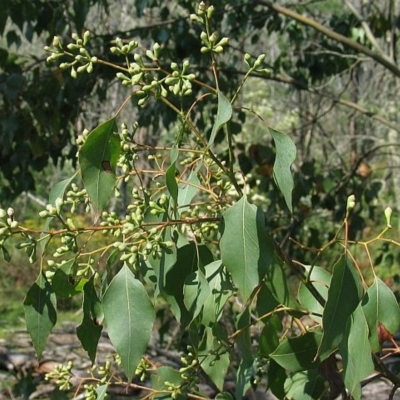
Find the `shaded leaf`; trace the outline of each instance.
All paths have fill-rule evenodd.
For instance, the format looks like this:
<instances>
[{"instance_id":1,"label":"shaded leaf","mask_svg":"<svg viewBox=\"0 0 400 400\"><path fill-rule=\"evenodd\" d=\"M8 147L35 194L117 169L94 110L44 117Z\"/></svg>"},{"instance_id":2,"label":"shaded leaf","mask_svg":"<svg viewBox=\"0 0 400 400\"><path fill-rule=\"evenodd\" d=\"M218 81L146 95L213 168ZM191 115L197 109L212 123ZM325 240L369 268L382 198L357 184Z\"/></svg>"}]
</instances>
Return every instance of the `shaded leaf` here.
<instances>
[{"instance_id":1,"label":"shaded leaf","mask_svg":"<svg viewBox=\"0 0 400 400\"><path fill-rule=\"evenodd\" d=\"M83 307L83 319L81 323L77 328L77 336L81 343L83 348L88 354L88 355L93 364L96 356L97 347L101 334L103 328L100 324L103 318L102 313L101 305L94 286L93 279L92 277L84 286Z\"/></svg>"},{"instance_id":2,"label":"shaded leaf","mask_svg":"<svg viewBox=\"0 0 400 400\"><path fill-rule=\"evenodd\" d=\"M362 306L370 331L370 340L372 351L377 352L381 350L381 344L378 335L378 330L380 323L389 333L393 334L400 330L400 309L396 297L383 281L376 277L375 276L375 281L368 289L362 300Z\"/></svg>"},{"instance_id":3,"label":"shaded leaf","mask_svg":"<svg viewBox=\"0 0 400 400\"><path fill-rule=\"evenodd\" d=\"M322 394L326 391L325 382L321 375L319 374L318 370L309 370L296 373L290 377L286 380L285 385L286 398L293 400L313 400L321 398Z\"/></svg>"},{"instance_id":4,"label":"shaded leaf","mask_svg":"<svg viewBox=\"0 0 400 400\"><path fill-rule=\"evenodd\" d=\"M236 329L240 332L237 338L237 343L241 357L236 373L236 383L235 396L238 400L242 398L251 385L251 381L256 372L253 365L254 359L252 349L252 344L250 330L251 317L249 308L246 308L242 314L238 316L237 325Z\"/></svg>"},{"instance_id":5,"label":"shaded leaf","mask_svg":"<svg viewBox=\"0 0 400 400\"><path fill-rule=\"evenodd\" d=\"M347 257L343 256L335 266L333 272L331 283L328 293L328 297L323 314L322 320L323 330L323 336L318 354L323 360L337 349L344 336L347 320L357 307L362 297L363 291L359 276Z\"/></svg>"},{"instance_id":6,"label":"shaded leaf","mask_svg":"<svg viewBox=\"0 0 400 400\"><path fill-rule=\"evenodd\" d=\"M293 373L309 369L317 368L319 361L315 359L322 336L322 332L306 332L304 335L283 340L274 352L270 354L271 358L285 369Z\"/></svg>"},{"instance_id":7,"label":"shaded leaf","mask_svg":"<svg viewBox=\"0 0 400 400\"><path fill-rule=\"evenodd\" d=\"M97 395L96 400L102 400L107 398L107 392L108 386L106 383L105 385L101 385L96 387L96 393Z\"/></svg>"},{"instance_id":8,"label":"shaded leaf","mask_svg":"<svg viewBox=\"0 0 400 400\"><path fill-rule=\"evenodd\" d=\"M25 320L27 325L27 329L29 333L38 358L40 358L46 343L47 338L55 324L57 319L56 306L56 297L49 282L47 280L43 272L41 271L37 279L28 292L24 301Z\"/></svg>"},{"instance_id":9,"label":"shaded leaf","mask_svg":"<svg viewBox=\"0 0 400 400\"><path fill-rule=\"evenodd\" d=\"M170 367L164 366L158 368L151 376L151 384L153 389L160 391L164 391L168 390L168 386L170 386L165 383L167 382L172 384L178 386L182 383L182 378L180 373ZM155 394L154 398L159 399L170 399L171 395L168 393ZM179 399L183 397L178 397Z\"/></svg>"},{"instance_id":10,"label":"shaded leaf","mask_svg":"<svg viewBox=\"0 0 400 400\"><path fill-rule=\"evenodd\" d=\"M76 280L74 274L71 273L76 260L75 259L71 259L58 268L54 274L51 284L54 292L57 296L67 298L79 293L83 290L83 286L86 280Z\"/></svg>"},{"instance_id":11,"label":"shaded leaf","mask_svg":"<svg viewBox=\"0 0 400 400\"><path fill-rule=\"evenodd\" d=\"M176 167L176 162L178 155L178 150L175 146L171 150L170 159L171 157L171 163L169 167L166 172L166 185L171 196L174 202L174 205L177 206L178 192L178 185L176 179L177 168Z\"/></svg>"},{"instance_id":12,"label":"shaded leaf","mask_svg":"<svg viewBox=\"0 0 400 400\"><path fill-rule=\"evenodd\" d=\"M197 270L191 274L187 277L184 283L184 303L186 307L189 311L193 319L198 316L202 309L204 304L211 294L211 290L209 286L208 282L201 270Z\"/></svg>"},{"instance_id":13,"label":"shaded leaf","mask_svg":"<svg viewBox=\"0 0 400 400\"><path fill-rule=\"evenodd\" d=\"M232 294L234 289L232 285L226 270L220 261L216 261L210 264L209 264L204 267L206 278L208 282L210 290L210 295L205 300L203 305L202 324L207 326L218 321L222 314L225 303Z\"/></svg>"},{"instance_id":14,"label":"shaded leaf","mask_svg":"<svg viewBox=\"0 0 400 400\"><path fill-rule=\"evenodd\" d=\"M100 212L105 209L109 202L113 192L116 182L115 168L120 154L120 141L115 132L117 133L116 118L114 117L95 128L88 136L79 153L79 161L83 182L88 193L89 197L96 212Z\"/></svg>"},{"instance_id":15,"label":"shaded leaf","mask_svg":"<svg viewBox=\"0 0 400 400\"><path fill-rule=\"evenodd\" d=\"M359 400L361 397L361 381L370 375L374 370L374 365L372 360L372 356L368 338L368 325L360 304L348 319L344 340L340 344L339 349L343 362L343 374L345 386L354 400Z\"/></svg>"},{"instance_id":16,"label":"shaded leaf","mask_svg":"<svg viewBox=\"0 0 400 400\"><path fill-rule=\"evenodd\" d=\"M331 274L327 271L317 266L312 267L310 266L305 266L307 275L309 281L314 287L326 302L328 295L328 289L330 284L331 278ZM322 320L323 307L315 298L304 283L301 282L299 286L298 297L300 304L306 308L310 313L310 317L320 324Z\"/></svg>"},{"instance_id":17,"label":"shaded leaf","mask_svg":"<svg viewBox=\"0 0 400 400\"><path fill-rule=\"evenodd\" d=\"M284 197L286 203L290 211L293 212L292 207L292 191L294 186L294 182L291 170L291 166L296 157L296 147L290 137L274 129L268 128L273 137L276 150L276 156L274 166L274 177L277 184Z\"/></svg>"},{"instance_id":18,"label":"shaded leaf","mask_svg":"<svg viewBox=\"0 0 400 400\"><path fill-rule=\"evenodd\" d=\"M134 376L135 370L150 340L152 327L155 319L155 311L146 291L141 282L137 280L127 265L124 265L115 277L111 281L104 296L102 301L104 316L107 326L110 339L120 357L123 369L129 380Z\"/></svg>"},{"instance_id":19,"label":"shaded leaf","mask_svg":"<svg viewBox=\"0 0 400 400\"><path fill-rule=\"evenodd\" d=\"M232 117L232 106L229 100L224 96L222 92L218 91L218 107L216 119L214 123L210 137L208 143L209 148L214 142L216 136L219 131Z\"/></svg>"},{"instance_id":20,"label":"shaded leaf","mask_svg":"<svg viewBox=\"0 0 400 400\"><path fill-rule=\"evenodd\" d=\"M57 183L51 188L49 195L49 203L55 206L55 202L57 198L63 198L66 190L77 175L78 171L72 175L72 176Z\"/></svg>"}]
</instances>

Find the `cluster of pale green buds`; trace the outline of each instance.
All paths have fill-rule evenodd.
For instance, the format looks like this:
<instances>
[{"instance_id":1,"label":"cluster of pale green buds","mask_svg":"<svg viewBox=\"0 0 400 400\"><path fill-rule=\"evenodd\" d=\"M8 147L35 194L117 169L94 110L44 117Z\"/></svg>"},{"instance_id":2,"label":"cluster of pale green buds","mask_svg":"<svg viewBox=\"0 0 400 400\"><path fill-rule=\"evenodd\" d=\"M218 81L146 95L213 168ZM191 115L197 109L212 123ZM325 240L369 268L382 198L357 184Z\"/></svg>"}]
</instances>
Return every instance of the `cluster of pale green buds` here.
<instances>
[{"instance_id":1,"label":"cluster of pale green buds","mask_svg":"<svg viewBox=\"0 0 400 400\"><path fill-rule=\"evenodd\" d=\"M199 378L198 374L199 364L198 360L191 346L187 346L187 354L181 354L181 361L183 365L179 370L183 382L180 386L181 390L187 387L195 387L199 382Z\"/></svg>"},{"instance_id":2,"label":"cluster of pale green buds","mask_svg":"<svg viewBox=\"0 0 400 400\"><path fill-rule=\"evenodd\" d=\"M87 400L95 400L98 398L97 391L97 385L89 384L84 384L84 386L83 386L85 390L84 397Z\"/></svg>"},{"instance_id":3,"label":"cluster of pale green buds","mask_svg":"<svg viewBox=\"0 0 400 400\"><path fill-rule=\"evenodd\" d=\"M219 41L218 36L215 32L210 35L203 31L200 35L200 39L201 39L204 45L200 50L203 53L212 52L217 53L219 54L223 52L224 48L229 42L229 38L225 37L223 37Z\"/></svg>"},{"instance_id":4,"label":"cluster of pale green buds","mask_svg":"<svg viewBox=\"0 0 400 400\"><path fill-rule=\"evenodd\" d=\"M59 246L56 250L53 255L54 258L58 258L64 255L69 252L75 253L78 251L78 247L76 239L76 233L68 232L62 236L61 239L61 246Z\"/></svg>"},{"instance_id":5,"label":"cluster of pale green buds","mask_svg":"<svg viewBox=\"0 0 400 400\"><path fill-rule=\"evenodd\" d=\"M11 233L11 229L17 228L18 224L14 217L14 209L10 207L6 210L2 209L0 209L0 238L3 236L9 236Z\"/></svg>"},{"instance_id":6,"label":"cluster of pale green buds","mask_svg":"<svg viewBox=\"0 0 400 400\"><path fill-rule=\"evenodd\" d=\"M87 194L87 190L84 188L80 189L75 183L71 183L71 190L69 190L66 194L66 199L64 200L64 204L72 205L70 210L72 214L73 213L75 212L76 208L79 204L85 204L87 212L88 211L90 211L90 200Z\"/></svg>"},{"instance_id":7,"label":"cluster of pale green buds","mask_svg":"<svg viewBox=\"0 0 400 400\"><path fill-rule=\"evenodd\" d=\"M63 365L61 364L57 365L55 369L51 372L46 374L45 379L48 380L55 379L56 381L57 386L58 384L60 390L62 390L66 391L71 389L72 387L72 383L70 382L72 375L71 371L73 366L72 362L70 360L67 365Z\"/></svg>"},{"instance_id":8,"label":"cluster of pale green buds","mask_svg":"<svg viewBox=\"0 0 400 400\"><path fill-rule=\"evenodd\" d=\"M205 3L203 1L201 2L200 2L197 9L196 14L191 14L190 17L191 20L197 22L201 24L204 24L206 19L207 20L211 19L215 10L214 6L212 5L211 5L207 7Z\"/></svg>"},{"instance_id":9,"label":"cluster of pale green buds","mask_svg":"<svg viewBox=\"0 0 400 400\"><path fill-rule=\"evenodd\" d=\"M85 142L90 132L86 129L85 128L82 132L82 134L78 135L78 137L76 139L76 143L78 146L82 146Z\"/></svg>"},{"instance_id":10,"label":"cluster of pale green buds","mask_svg":"<svg viewBox=\"0 0 400 400\"><path fill-rule=\"evenodd\" d=\"M171 64L171 69L173 70L172 74L165 79L165 83L167 84L170 91L176 95L180 96L184 96L192 94L192 86L191 82L197 77L192 73L188 73L190 66L189 60L184 60L181 71L179 71L179 67L177 63L173 62Z\"/></svg>"},{"instance_id":11,"label":"cluster of pale green buds","mask_svg":"<svg viewBox=\"0 0 400 400\"><path fill-rule=\"evenodd\" d=\"M137 144L134 139L134 136L139 127L137 123L133 124L132 131L128 130L126 124L123 123L121 126L121 139L120 143L121 147L121 153L117 163L120 168L121 168L123 173L131 172L134 168L134 161L136 161L138 157L136 152ZM130 176L129 174L123 179L127 182Z\"/></svg>"},{"instance_id":12,"label":"cluster of pale green buds","mask_svg":"<svg viewBox=\"0 0 400 400\"><path fill-rule=\"evenodd\" d=\"M122 56L126 56L129 54L139 46L139 43L136 41L129 41L128 43L124 43L121 38L116 38L115 40L115 44L116 46L111 47L110 50L113 54L122 55Z\"/></svg>"},{"instance_id":13,"label":"cluster of pale green buds","mask_svg":"<svg viewBox=\"0 0 400 400\"><path fill-rule=\"evenodd\" d=\"M61 208L64 203L64 200L60 197L59 197L55 200L55 204L48 204L46 205L46 209L39 212L39 216L43 218L49 217L53 217L59 215L61 212Z\"/></svg>"},{"instance_id":14,"label":"cluster of pale green buds","mask_svg":"<svg viewBox=\"0 0 400 400\"><path fill-rule=\"evenodd\" d=\"M148 374L148 370L151 368L151 364L149 362L146 358L142 358L135 371L135 375L138 376L139 376L140 381L142 381L143 382L146 378Z\"/></svg>"},{"instance_id":15,"label":"cluster of pale green buds","mask_svg":"<svg viewBox=\"0 0 400 400\"><path fill-rule=\"evenodd\" d=\"M265 68L264 63L264 62L266 55L264 54L259 55L255 60L250 54L246 53L244 57L244 61L245 63L248 67L250 71L254 71L260 73L270 75L273 69L269 68Z\"/></svg>"},{"instance_id":16,"label":"cluster of pale green buds","mask_svg":"<svg viewBox=\"0 0 400 400\"><path fill-rule=\"evenodd\" d=\"M53 37L53 47L46 46L44 50L53 53L47 59L48 62L53 61L65 55L68 55L75 58L72 62L65 62L60 64L60 69L71 69L71 77L76 78L79 73L87 72L92 74L94 66L93 65L98 62L98 58L94 56L91 56L86 47L90 40L91 35L90 31L85 31L81 39L76 33L72 33L72 38L76 43L70 43L66 46L68 51L64 49L60 37ZM75 53L70 53L67 51L73 52Z\"/></svg>"}]
</instances>

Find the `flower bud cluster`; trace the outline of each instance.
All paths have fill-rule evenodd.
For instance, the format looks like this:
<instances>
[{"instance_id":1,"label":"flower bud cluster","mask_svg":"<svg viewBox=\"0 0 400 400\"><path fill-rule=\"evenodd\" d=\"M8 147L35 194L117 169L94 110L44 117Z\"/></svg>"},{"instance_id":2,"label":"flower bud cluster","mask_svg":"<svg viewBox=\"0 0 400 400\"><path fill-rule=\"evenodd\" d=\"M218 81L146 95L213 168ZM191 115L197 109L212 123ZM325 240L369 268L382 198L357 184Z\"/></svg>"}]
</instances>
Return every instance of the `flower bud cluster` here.
<instances>
[{"instance_id":1,"label":"flower bud cluster","mask_svg":"<svg viewBox=\"0 0 400 400\"><path fill-rule=\"evenodd\" d=\"M273 68L267 68L264 66L264 62L266 55L264 54L259 55L255 60L250 54L246 53L244 57L244 61L245 63L248 67L250 72L257 72L266 75L271 75L272 69Z\"/></svg>"},{"instance_id":2,"label":"flower bud cluster","mask_svg":"<svg viewBox=\"0 0 400 400\"><path fill-rule=\"evenodd\" d=\"M165 82L169 89L174 95L181 96L192 95L192 82L196 77L193 73L189 73L190 65L189 60L184 60L181 70L179 70L178 64L174 62L171 63L172 74L165 79Z\"/></svg>"},{"instance_id":3,"label":"flower bud cluster","mask_svg":"<svg viewBox=\"0 0 400 400\"><path fill-rule=\"evenodd\" d=\"M47 59L48 63L67 55L75 59L71 62L62 62L59 67L64 70L71 69L70 73L73 78L76 78L78 74L83 72L92 73L94 68L93 65L98 62L97 57L91 56L86 47L90 41L91 35L90 31L85 31L81 39L76 33L71 34L74 42L67 45L65 50L59 37L54 37L53 40L52 47L48 46L45 47L45 51L52 53Z\"/></svg>"},{"instance_id":4,"label":"flower bud cluster","mask_svg":"<svg viewBox=\"0 0 400 400\"><path fill-rule=\"evenodd\" d=\"M54 258L58 258L65 255L65 254L69 252L76 253L78 252L77 236L77 232L67 232L62 236L61 237L61 246L59 246L56 250L53 255Z\"/></svg>"},{"instance_id":5,"label":"flower bud cluster","mask_svg":"<svg viewBox=\"0 0 400 400\"><path fill-rule=\"evenodd\" d=\"M198 374L199 367L199 363L196 355L193 348L189 345L187 348L187 354L181 354L181 361L183 365L179 371L184 382L181 385L181 390L185 390L187 388L194 388L198 386L199 380L199 372Z\"/></svg>"},{"instance_id":6,"label":"flower bud cluster","mask_svg":"<svg viewBox=\"0 0 400 400\"><path fill-rule=\"evenodd\" d=\"M71 379L73 375L71 371L73 366L72 362L70 360L67 365L63 365L61 364L57 365L55 369L51 372L47 373L45 377L46 380L50 380L54 379L60 390L67 391L71 389L72 387Z\"/></svg>"},{"instance_id":7,"label":"flower bud cluster","mask_svg":"<svg viewBox=\"0 0 400 400\"><path fill-rule=\"evenodd\" d=\"M139 376L140 381L143 382L146 378L148 376L148 372L152 367L152 366L149 361L145 358L142 358L140 362L135 371L135 375L138 376Z\"/></svg>"},{"instance_id":8,"label":"flower bud cluster","mask_svg":"<svg viewBox=\"0 0 400 400\"><path fill-rule=\"evenodd\" d=\"M115 41L115 46L110 47L110 51L114 54L125 56L129 54L139 46L139 43L136 41L129 41L128 43L124 43L121 38L116 38Z\"/></svg>"},{"instance_id":9,"label":"flower bud cluster","mask_svg":"<svg viewBox=\"0 0 400 400\"><path fill-rule=\"evenodd\" d=\"M3 244L6 238L11 235L13 229L18 227L18 223L15 219L14 213L14 209L10 207L6 210L0 208L0 245Z\"/></svg>"},{"instance_id":10,"label":"flower bud cluster","mask_svg":"<svg viewBox=\"0 0 400 400\"><path fill-rule=\"evenodd\" d=\"M120 143L121 149L121 153L119 159L117 163L120 168L124 174L127 174L124 179L126 183L130 177L129 173L134 170L134 163L138 158L136 150L137 150L137 144L134 139L135 134L139 127L139 126L136 122L132 127L132 131L128 130L126 124L123 123L121 126L121 139Z\"/></svg>"},{"instance_id":11,"label":"flower bud cluster","mask_svg":"<svg viewBox=\"0 0 400 400\"><path fill-rule=\"evenodd\" d=\"M71 184L71 189L66 193L66 197L64 201L63 200L63 204L70 205L71 209L70 208L71 213L74 213L79 204L83 204L85 205L85 209L86 211L90 211L90 200L87 194L87 192L85 188L81 189L74 183ZM73 229L75 228L72 223L68 225Z\"/></svg>"}]
</instances>

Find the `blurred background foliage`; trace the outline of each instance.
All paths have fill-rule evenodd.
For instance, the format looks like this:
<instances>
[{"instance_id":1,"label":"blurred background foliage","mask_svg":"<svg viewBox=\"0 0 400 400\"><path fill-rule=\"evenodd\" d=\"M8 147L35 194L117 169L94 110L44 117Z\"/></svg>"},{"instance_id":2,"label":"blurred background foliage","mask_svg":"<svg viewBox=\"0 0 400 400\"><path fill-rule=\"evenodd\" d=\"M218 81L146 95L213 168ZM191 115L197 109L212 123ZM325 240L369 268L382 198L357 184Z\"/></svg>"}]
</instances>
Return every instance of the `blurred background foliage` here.
<instances>
[{"instance_id":1,"label":"blurred background foliage","mask_svg":"<svg viewBox=\"0 0 400 400\"><path fill-rule=\"evenodd\" d=\"M397 212L400 199L400 144L398 119L400 70L397 66L399 46L400 0L282 0L278 1L222 0L215 3L215 31L230 38L230 43L219 64L221 89L228 95L233 95L245 72L243 57L246 52L255 57L265 52L268 67L265 72L251 78L238 103L233 119L237 163L247 185L253 202L263 207L271 233L292 258L312 263L315 254L310 249L318 249L334 236L344 217L347 197L354 193L358 202L350 226L350 239L367 239L385 225L383 210L389 205ZM75 79L54 65L47 65L43 47L51 43L53 36L58 35L69 42L73 32L92 31L91 53L106 60L120 62L109 50L115 38L138 40L145 47L156 41L162 46L161 60L180 62L188 58L199 80L213 82L208 60L200 54L199 28L191 23L189 14L195 12L196 2L185 0L170 2L158 0L33 0L2 0L0 19L0 206L5 208L12 203L20 215L37 224L37 211L46 204L48 193L53 184L71 175L76 165L76 138L85 128L90 130L115 113L129 93L115 80L115 72L98 65L92 74L82 74ZM298 154L293 170L295 182L293 215L289 215L281 195L273 181L274 146L269 135L252 110L263 117L265 124L287 133L296 143ZM138 121L137 142L167 145L176 115L158 102L151 102L143 108L129 106L120 119L129 124ZM376 264L381 276L395 287L399 280L398 270L399 252L387 245L376 248ZM198 101L192 118L202 131L209 134L217 110ZM398 217L395 211L393 236L398 237ZM219 152L227 153L227 144L220 140ZM11 273L6 278L6 287L14 279ZM147 160L142 159L138 168L145 168Z\"/></svg>"}]
</instances>

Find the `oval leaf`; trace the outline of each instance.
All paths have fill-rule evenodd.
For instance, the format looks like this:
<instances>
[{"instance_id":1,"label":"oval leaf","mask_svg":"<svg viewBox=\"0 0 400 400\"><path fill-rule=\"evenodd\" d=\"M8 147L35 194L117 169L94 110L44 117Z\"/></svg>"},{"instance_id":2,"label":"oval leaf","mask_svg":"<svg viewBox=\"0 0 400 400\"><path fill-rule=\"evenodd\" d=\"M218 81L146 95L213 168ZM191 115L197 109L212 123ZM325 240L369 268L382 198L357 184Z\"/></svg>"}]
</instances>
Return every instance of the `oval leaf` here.
<instances>
[{"instance_id":1,"label":"oval leaf","mask_svg":"<svg viewBox=\"0 0 400 400\"><path fill-rule=\"evenodd\" d=\"M150 340L152 327L155 319L155 312L152 304L142 283L136 278L128 267L125 264L111 282L103 298L103 303L104 316L107 326L110 339L120 357L123 369L129 380L134 376L135 370Z\"/></svg>"},{"instance_id":2,"label":"oval leaf","mask_svg":"<svg viewBox=\"0 0 400 400\"><path fill-rule=\"evenodd\" d=\"M112 195L116 182L115 168L120 154L120 141L118 137L114 132L117 132L116 120L115 117L100 125L91 132L87 138L79 153L79 161L83 182L87 191L95 211L99 213L107 206Z\"/></svg>"},{"instance_id":3,"label":"oval leaf","mask_svg":"<svg viewBox=\"0 0 400 400\"><path fill-rule=\"evenodd\" d=\"M259 283L261 270L266 268L266 264L262 256L261 247L266 245L260 239L261 232L257 216L257 208L249 203L244 195L241 199L223 214L224 222L224 230L220 242L222 261L226 268L231 273L233 282L238 289L244 301L247 301L255 288Z\"/></svg>"}]
</instances>

